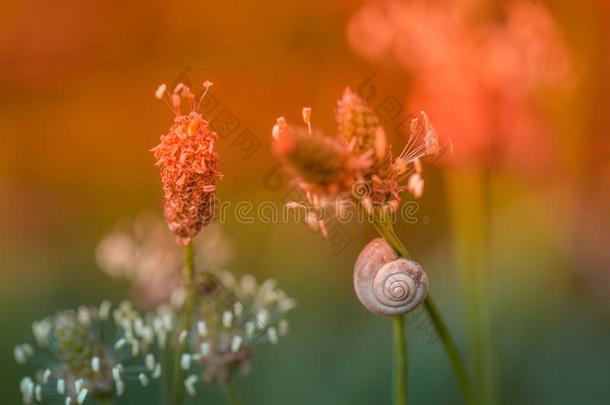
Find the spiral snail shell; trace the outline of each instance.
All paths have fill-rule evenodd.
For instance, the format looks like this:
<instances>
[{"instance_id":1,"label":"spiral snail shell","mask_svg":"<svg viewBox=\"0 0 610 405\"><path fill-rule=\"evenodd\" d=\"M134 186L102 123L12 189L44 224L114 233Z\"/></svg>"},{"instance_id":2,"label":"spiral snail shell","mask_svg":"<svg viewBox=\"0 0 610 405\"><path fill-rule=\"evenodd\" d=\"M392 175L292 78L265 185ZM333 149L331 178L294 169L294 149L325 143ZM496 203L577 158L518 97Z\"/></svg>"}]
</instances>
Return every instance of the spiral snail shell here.
<instances>
[{"instance_id":1,"label":"spiral snail shell","mask_svg":"<svg viewBox=\"0 0 610 405\"><path fill-rule=\"evenodd\" d=\"M428 288L428 282L426 274L418 263L398 256L385 240L381 238L377 238L368 243L359 255L354 267L353 280L356 294L363 305L370 311L378 315L389 316L404 315L414 310L422 303L426 296Z\"/></svg>"}]
</instances>

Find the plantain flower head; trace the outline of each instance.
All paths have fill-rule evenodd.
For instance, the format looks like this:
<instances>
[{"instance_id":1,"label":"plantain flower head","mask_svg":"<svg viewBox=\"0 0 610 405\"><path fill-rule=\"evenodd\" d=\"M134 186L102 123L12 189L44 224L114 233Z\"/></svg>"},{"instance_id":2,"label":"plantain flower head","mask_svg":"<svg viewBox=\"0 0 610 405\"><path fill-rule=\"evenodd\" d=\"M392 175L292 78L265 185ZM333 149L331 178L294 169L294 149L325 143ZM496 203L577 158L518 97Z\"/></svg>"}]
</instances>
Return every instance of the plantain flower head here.
<instances>
[{"instance_id":1,"label":"plantain flower head","mask_svg":"<svg viewBox=\"0 0 610 405\"><path fill-rule=\"evenodd\" d=\"M130 384L147 386L161 376L162 368L153 352L159 350L165 340L166 330L161 331L135 311L129 302L125 302L112 311L110 302L105 301L98 307L81 307L76 311L63 311L34 323L32 327L36 344L23 343L14 349L15 360L20 364L29 364L37 368L34 378L26 377L21 380L20 387L24 404L81 404L92 399L98 401L123 394Z\"/></svg>"},{"instance_id":2,"label":"plantain flower head","mask_svg":"<svg viewBox=\"0 0 610 405\"><path fill-rule=\"evenodd\" d=\"M277 123L273 130L273 139L272 148L274 153L284 164L287 170L293 175L301 179L300 186L303 190L318 191L331 195L335 195L350 189L357 176L370 165L370 159L365 155L358 156L354 153L353 146L333 137L327 136L321 132L302 127L290 128L283 118L278 118Z\"/></svg>"},{"instance_id":3,"label":"plantain flower head","mask_svg":"<svg viewBox=\"0 0 610 405\"><path fill-rule=\"evenodd\" d=\"M275 345L288 331L288 321L285 315L296 306L296 301L278 288L274 279L269 279L259 284L252 275L247 274L238 279L229 272L223 271L207 274L206 280L198 284L198 291L206 290L194 311L190 329L179 331L179 340L186 343L187 351L181 355L180 367L188 374L183 383L188 395L195 397L200 387L206 384L215 383L226 384L235 376L249 371L255 346L261 343L268 342ZM172 324L177 325L179 316L178 305L171 314L173 318Z\"/></svg>"},{"instance_id":4,"label":"plantain flower head","mask_svg":"<svg viewBox=\"0 0 610 405\"><path fill-rule=\"evenodd\" d=\"M373 162L377 163L383 160L387 151L387 141L385 132L380 124L378 117L368 105L355 93L349 87L344 90L343 97L337 101L336 120L338 128L338 137L346 143L354 142L353 150L356 154L360 154L370 151L374 152L373 157Z\"/></svg>"},{"instance_id":5,"label":"plantain flower head","mask_svg":"<svg viewBox=\"0 0 610 405\"><path fill-rule=\"evenodd\" d=\"M157 98L166 100L177 116L166 134L162 135L159 144L151 150L156 160L156 164L159 168L164 192L164 199L163 203L165 218L170 229L176 236L178 243L184 245L200 232L203 227L211 222L214 216L216 181L222 179L223 175L218 169L218 154L213 150L217 135L198 111L200 104L212 83L205 81L203 94L197 99L187 86L180 82L170 95L166 85L161 85L155 93ZM181 113L181 105L184 100L190 105L191 111L187 114Z\"/></svg>"},{"instance_id":6,"label":"plantain flower head","mask_svg":"<svg viewBox=\"0 0 610 405\"><path fill-rule=\"evenodd\" d=\"M358 95L347 88L338 102L336 112L337 136L329 136L311 129L311 108L305 108L302 113L307 127L292 129L281 116L272 130L272 150L306 196L306 202L290 202L289 207L307 209L306 221L311 228L320 231L323 235L327 234L322 212L329 206L336 206L338 214L346 207L361 207L369 214L395 212L400 204L402 191L409 191L416 199L422 195L424 184L421 159L426 156L438 154L440 148L437 135L424 112L411 120L406 143L397 157L393 154L385 133L376 114Z\"/></svg>"}]
</instances>

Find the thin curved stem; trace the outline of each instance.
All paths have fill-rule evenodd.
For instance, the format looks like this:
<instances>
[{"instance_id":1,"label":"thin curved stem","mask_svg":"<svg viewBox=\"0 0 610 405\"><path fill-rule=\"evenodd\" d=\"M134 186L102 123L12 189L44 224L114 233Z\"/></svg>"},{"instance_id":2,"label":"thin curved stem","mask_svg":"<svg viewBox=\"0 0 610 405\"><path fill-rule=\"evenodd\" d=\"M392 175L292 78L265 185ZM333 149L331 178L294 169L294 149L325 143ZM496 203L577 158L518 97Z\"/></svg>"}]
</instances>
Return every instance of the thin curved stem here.
<instances>
[{"instance_id":1,"label":"thin curved stem","mask_svg":"<svg viewBox=\"0 0 610 405\"><path fill-rule=\"evenodd\" d=\"M448 356L458 383L465 399L468 404L476 404L473 388L470 382L466 368L460 356L456 345L445 323L436 306L430 293L429 293L424 302L424 306L430 317L438 335ZM390 245L400 256L411 259L411 256L394 231L392 224L387 216L381 216L379 217L374 217L373 225L377 231Z\"/></svg>"},{"instance_id":2,"label":"thin curved stem","mask_svg":"<svg viewBox=\"0 0 610 405\"><path fill-rule=\"evenodd\" d=\"M407 360L406 339L404 326L404 316L401 315L393 317L394 357L393 393L393 401L394 405L407 405L407 383L408 379Z\"/></svg>"},{"instance_id":3,"label":"thin curved stem","mask_svg":"<svg viewBox=\"0 0 610 405\"><path fill-rule=\"evenodd\" d=\"M185 291L185 295L180 322L177 332L179 335L186 331L190 330L192 315L196 294L194 283L193 247L190 241L184 248L183 284ZM173 382L172 386L173 398L171 405L182 405L184 398L184 394L185 388L183 383L184 379L184 371L180 368L181 357L186 345L188 341L188 335L182 342L178 342L176 349L173 368Z\"/></svg>"}]
</instances>

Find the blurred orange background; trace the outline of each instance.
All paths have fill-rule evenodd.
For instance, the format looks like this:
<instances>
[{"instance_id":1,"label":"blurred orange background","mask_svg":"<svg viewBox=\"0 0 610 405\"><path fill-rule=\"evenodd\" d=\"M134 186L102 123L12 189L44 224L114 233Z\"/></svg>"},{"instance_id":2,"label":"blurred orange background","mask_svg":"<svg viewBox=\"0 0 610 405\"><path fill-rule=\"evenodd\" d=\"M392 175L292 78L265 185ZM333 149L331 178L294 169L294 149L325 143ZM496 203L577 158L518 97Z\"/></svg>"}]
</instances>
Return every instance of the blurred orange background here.
<instances>
[{"instance_id":1,"label":"blurred orange background","mask_svg":"<svg viewBox=\"0 0 610 405\"><path fill-rule=\"evenodd\" d=\"M0 313L3 333L0 339L0 377L5 388L1 403L17 403L21 371L12 359L12 347L30 335L30 322L60 308L98 303L107 296L117 302L129 294L128 284L110 278L95 267L94 247L119 219L134 216L146 208L160 213L162 193L150 149L173 120L172 113L152 96L158 84L189 80L195 85L207 79L214 82L212 94L219 104L210 118L226 109L261 142L259 147L246 159L231 135L217 144L225 179L217 189L222 200L280 203L288 190L288 179L282 176L278 184L269 185L276 163L269 152L269 132L277 115L299 120L301 106L312 106L315 127L334 129L334 104L345 86L356 87L373 73L378 92L406 100L415 78L393 61L368 62L351 49L345 34L349 19L362 5L360 1L313 2L309 1L106 2L45 2L4 0L0 30ZM489 170L489 246L493 286L491 306L500 396L505 403L608 403L610 366L610 177L610 7L607 2L535 1L530 5L548 7L570 52L573 74L568 87L552 95L541 94L539 102L550 123L557 161L551 172L526 178L510 170ZM292 316L293 330L279 348L263 348L243 386L248 403L368 404L389 402L389 325L364 311L351 290L351 269L358 251L375 234L368 226L347 226L351 242L340 254L301 224L242 224L229 216L224 227L238 249L232 271L273 278L301 304ZM463 300L453 267L450 229L442 177L449 167L426 167L426 193L421 201L421 215L429 217L431 223L401 224L400 236L428 270L433 290L463 348L465 334L460 306ZM410 330L414 348L410 368L414 403L462 403L439 343L428 346L419 332Z\"/></svg>"}]
</instances>

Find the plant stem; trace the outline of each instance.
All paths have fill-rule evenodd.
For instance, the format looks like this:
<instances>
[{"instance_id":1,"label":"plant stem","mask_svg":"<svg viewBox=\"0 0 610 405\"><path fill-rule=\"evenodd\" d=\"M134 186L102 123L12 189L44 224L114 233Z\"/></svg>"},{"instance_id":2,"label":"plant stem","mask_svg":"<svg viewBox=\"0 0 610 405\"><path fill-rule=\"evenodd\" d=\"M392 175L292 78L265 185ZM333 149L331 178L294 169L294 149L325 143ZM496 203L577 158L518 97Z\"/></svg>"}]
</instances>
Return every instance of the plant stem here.
<instances>
[{"instance_id":1,"label":"plant stem","mask_svg":"<svg viewBox=\"0 0 610 405\"><path fill-rule=\"evenodd\" d=\"M395 316L393 319L394 360L393 393L394 405L406 405L407 399L407 384L408 386L406 339L404 328L404 316ZM399 252L399 247L403 257L411 257L391 228L388 228L389 223L387 217L374 218L373 225L381 236L385 238L395 251Z\"/></svg>"},{"instance_id":2,"label":"plant stem","mask_svg":"<svg viewBox=\"0 0 610 405\"><path fill-rule=\"evenodd\" d=\"M404 327L404 316L393 316L394 357L393 396L394 405L407 405L407 383L408 379L407 370L407 362L406 339Z\"/></svg>"},{"instance_id":3,"label":"plant stem","mask_svg":"<svg viewBox=\"0 0 610 405\"><path fill-rule=\"evenodd\" d=\"M194 283L193 247L191 241L184 248L184 264L182 278L185 291L184 303L182 309L180 323L176 332L180 335L184 331L190 332L191 320L196 294ZM182 343L178 342L175 354L173 372L174 377L173 382L173 399L170 405L182 405L184 398L184 371L180 368L181 357L188 340L188 334Z\"/></svg>"},{"instance_id":4,"label":"plant stem","mask_svg":"<svg viewBox=\"0 0 610 405\"><path fill-rule=\"evenodd\" d=\"M424 302L424 305L436 329L452 365L453 370L459 385L468 404L477 404L472 386L469 380L468 374L455 343L452 338L448 329L431 295L429 293Z\"/></svg>"},{"instance_id":5,"label":"plant stem","mask_svg":"<svg viewBox=\"0 0 610 405\"><path fill-rule=\"evenodd\" d=\"M231 377L227 383L226 386L226 391L228 399L228 403L231 405L240 405L241 403L240 396L233 377Z\"/></svg>"},{"instance_id":6,"label":"plant stem","mask_svg":"<svg viewBox=\"0 0 610 405\"><path fill-rule=\"evenodd\" d=\"M476 404L473 390L464 364L460 356L455 343L445 323L436 306L430 293L429 293L424 302L425 308L429 315L439 337L448 356L458 383L465 399L468 404ZM401 256L410 259L411 257L408 251L397 236L391 222L387 216L374 217L373 224L380 236L384 238L395 251Z\"/></svg>"},{"instance_id":7,"label":"plant stem","mask_svg":"<svg viewBox=\"0 0 610 405\"><path fill-rule=\"evenodd\" d=\"M495 385L493 369L493 352L489 314L489 302L487 295L489 287L486 260L486 244L485 237L487 229L486 218L487 214L485 174L475 169L452 170L447 177L447 184L454 238L456 267L462 279L466 304L466 316L469 326L469 353L474 370L476 393L482 403L493 405L495 401Z\"/></svg>"}]
</instances>

